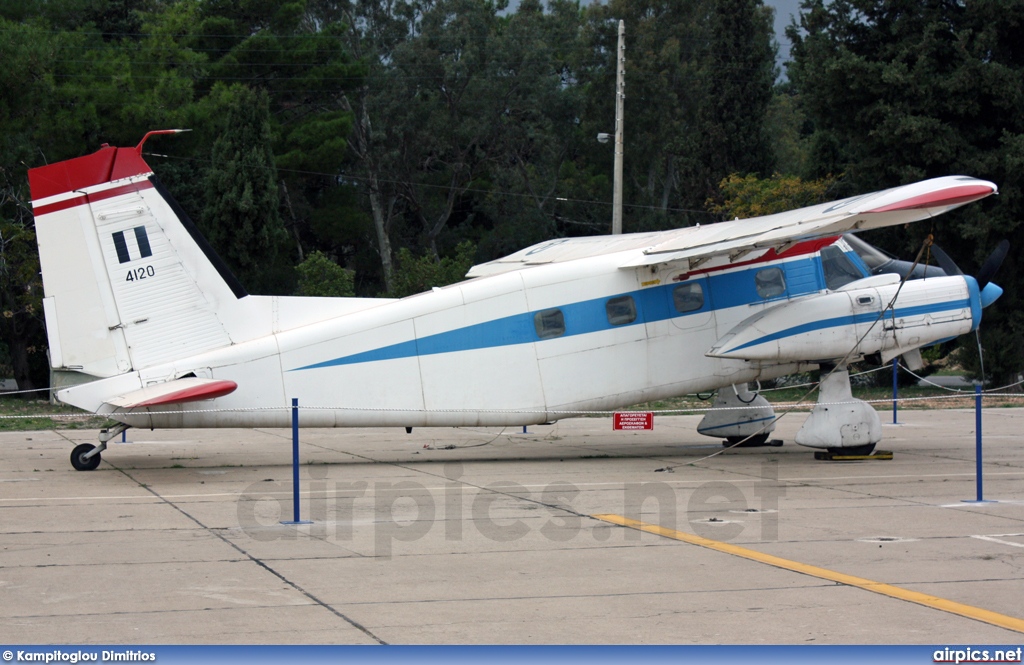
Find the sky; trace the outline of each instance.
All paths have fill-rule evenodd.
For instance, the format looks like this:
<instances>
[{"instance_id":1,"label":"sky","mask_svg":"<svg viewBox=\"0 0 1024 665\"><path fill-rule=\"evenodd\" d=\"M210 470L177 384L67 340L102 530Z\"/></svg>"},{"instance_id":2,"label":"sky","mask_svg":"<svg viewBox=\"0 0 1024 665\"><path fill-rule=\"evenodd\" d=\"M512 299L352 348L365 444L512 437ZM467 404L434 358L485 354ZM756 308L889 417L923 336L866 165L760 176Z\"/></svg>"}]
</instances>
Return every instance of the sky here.
<instances>
[{"instance_id":1,"label":"sky","mask_svg":"<svg viewBox=\"0 0 1024 665\"><path fill-rule=\"evenodd\" d=\"M775 28L776 38L779 44L779 64L789 59L790 43L785 35L785 28L799 12L800 0L764 0L765 4L774 7L776 11L775 20Z\"/></svg>"}]
</instances>

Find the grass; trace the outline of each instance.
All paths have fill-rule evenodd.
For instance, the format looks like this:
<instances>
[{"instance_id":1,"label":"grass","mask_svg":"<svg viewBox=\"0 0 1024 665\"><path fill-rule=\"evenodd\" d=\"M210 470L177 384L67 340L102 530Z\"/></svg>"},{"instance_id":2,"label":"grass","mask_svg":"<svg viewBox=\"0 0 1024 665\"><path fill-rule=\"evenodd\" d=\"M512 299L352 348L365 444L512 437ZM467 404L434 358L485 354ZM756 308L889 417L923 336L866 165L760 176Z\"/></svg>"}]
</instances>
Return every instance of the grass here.
<instances>
[{"instance_id":1,"label":"grass","mask_svg":"<svg viewBox=\"0 0 1024 665\"><path fill-rule=\"evenodd\" d=\"M89 414L77 408L61 404L55 405L45 400L27 400L14 397L0 397L0 431L17 431L99 429L113 425L113 421L103 417Z\"/></svg>"}]
</instances>

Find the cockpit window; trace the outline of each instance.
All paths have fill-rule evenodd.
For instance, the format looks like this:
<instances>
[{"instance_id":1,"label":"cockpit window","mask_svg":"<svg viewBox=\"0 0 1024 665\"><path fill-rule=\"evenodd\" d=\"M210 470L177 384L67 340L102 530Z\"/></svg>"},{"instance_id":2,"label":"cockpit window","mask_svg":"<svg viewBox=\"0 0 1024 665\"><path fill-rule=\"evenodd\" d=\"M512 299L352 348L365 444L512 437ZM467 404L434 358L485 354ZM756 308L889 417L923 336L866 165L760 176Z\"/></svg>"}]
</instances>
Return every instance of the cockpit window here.
<instances>
[{"instance_id":1,"label":"cockpit window","mask_svg":"<svg viewBox=\"0 0 1024 665\"><path fill-rule=\"evenodd\" d=\"M839 247L833 245L822 248L820 254L825 278L826 286L829 290L836 290L852 282L864 277L851 260Z\"/></svg>"}]
</instances>

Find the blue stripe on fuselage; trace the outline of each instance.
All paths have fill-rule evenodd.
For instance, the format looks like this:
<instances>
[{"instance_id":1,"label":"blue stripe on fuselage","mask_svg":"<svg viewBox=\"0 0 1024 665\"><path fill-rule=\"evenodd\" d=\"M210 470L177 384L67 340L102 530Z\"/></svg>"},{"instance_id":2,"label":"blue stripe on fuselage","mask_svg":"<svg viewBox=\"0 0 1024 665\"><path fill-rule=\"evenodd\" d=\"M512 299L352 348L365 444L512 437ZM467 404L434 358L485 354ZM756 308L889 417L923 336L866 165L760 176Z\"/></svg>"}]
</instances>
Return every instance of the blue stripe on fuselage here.
<instances>
[{"instance_id":1,"label":"blue stripe on fuselage","mask_svg":"<svg viewBox=\"0 0 1024 665\"><path fill-rule=\"evenodd\" d=\"M859 324L872 323L880 319L879 313L864 313L866 314L848 315L815 321L796 326L767 335L729 350L729 353L785 338L823 329ZM969 299L958 300L896 309L894 314L888 313L882 318L886 319L910 317L972 307Z\"/></svg>"},{"instance_id":2,"label":"blue stripe on fuselage","mask_svg":"<svg viewBox=\"0 0 1024 665\"><path fill-rule=\"evenodd\" d=\"M461 328L297 368L301 370L428 355L514 345L543 341L538 338L534 324L534 317L537 312L527 312ZM633 296L637 307L637 317L633 322L615 327L608 323L604 303L613 296L560 306L565 322L565 332L557 338L586 334L608 329L638 325L654 319L648 314L645 318L644 303L644 292L636 291L623 294Z\"/></svg>"},{"instance_id":3,"label":"blue stripe on fuselage","mask_svg":"<svg viewBox=\"0 0 1024 665\"><path fill-rule=\"evenodd\" d=\"M824 287L820 257L816 256L756 265L747 269L712 275L703 275L690 280L707 286L703 306L697 310L681 314L672 306L672 290L685 281L568 304L558 307L563 312L566 329L564 334L555 339L678 318L765 301L755 290L754 274L766 268L783 267L787 281L787 293L771 300L780 300L819 292ZM539 342L535 329L534 317L541 309L501 318L296 368L290 371L311 369ZM608 322L605 305L609 299L627 295L632 296L636 302L637 316L632 323L616 326Z\"/></svg>"}]
</instances>

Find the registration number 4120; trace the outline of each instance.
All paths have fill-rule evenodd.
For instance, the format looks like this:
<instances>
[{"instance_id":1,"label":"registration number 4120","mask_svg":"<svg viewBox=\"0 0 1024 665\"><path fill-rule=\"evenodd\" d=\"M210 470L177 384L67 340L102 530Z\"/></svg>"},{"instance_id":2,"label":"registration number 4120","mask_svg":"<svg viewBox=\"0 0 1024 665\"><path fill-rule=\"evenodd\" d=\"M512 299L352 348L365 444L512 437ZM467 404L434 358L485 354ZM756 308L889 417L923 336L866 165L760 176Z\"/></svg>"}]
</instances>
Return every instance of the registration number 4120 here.
<instances>
[{"instance_id":1,"label":"registration number 4120","mask_svg":"<svg viewBox=\"0 0 1024 665\"><path fill-rule=\"evenodd\" d=\"M146 266L130 269L127 274L125 281L130 282L147 279L155 276L155 268L151 265L146 265Z\"/></svg>"}]
</instances>

